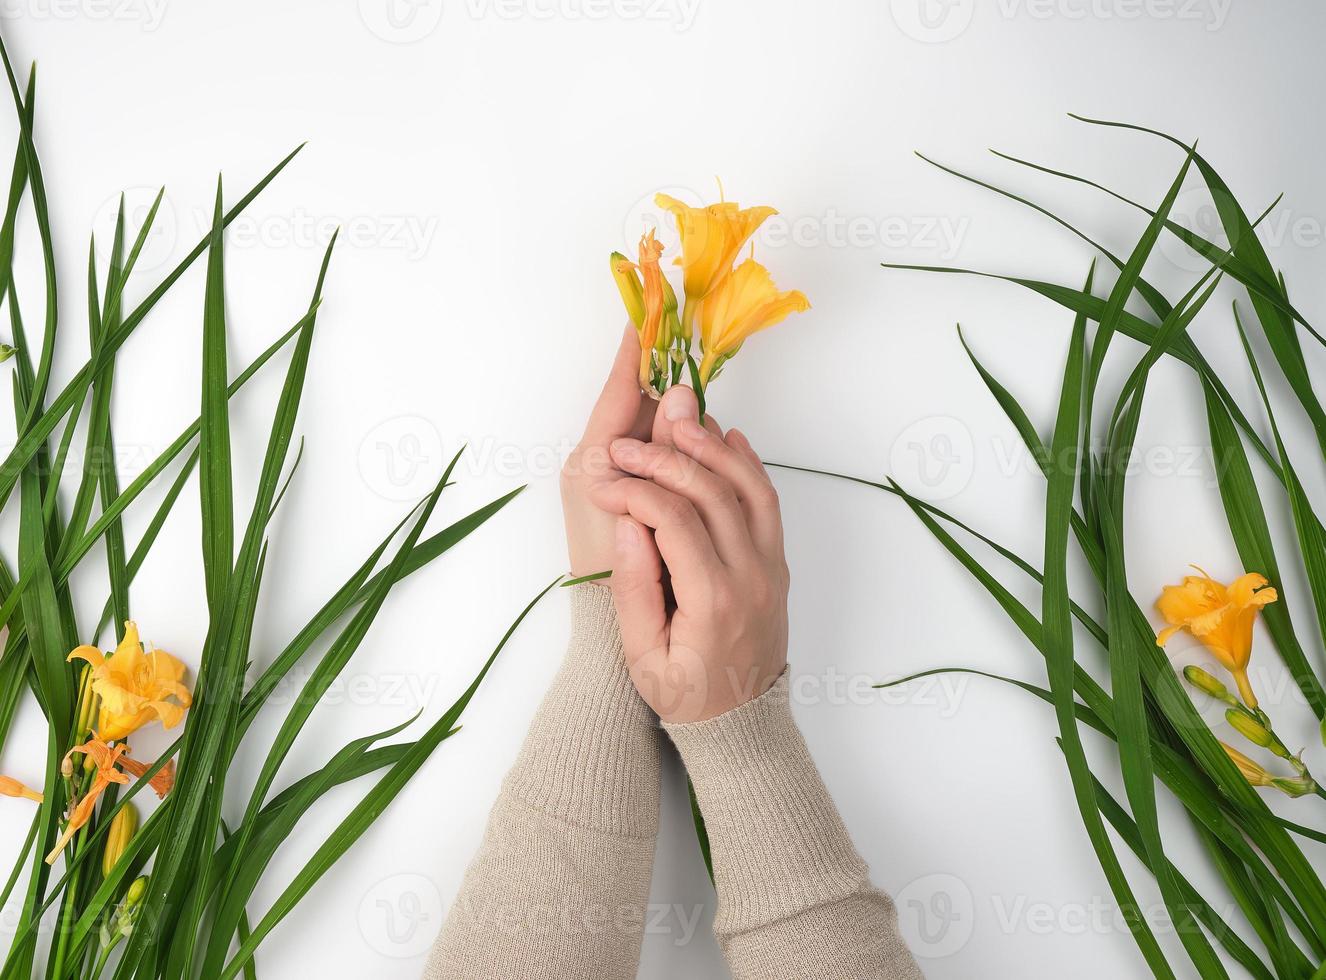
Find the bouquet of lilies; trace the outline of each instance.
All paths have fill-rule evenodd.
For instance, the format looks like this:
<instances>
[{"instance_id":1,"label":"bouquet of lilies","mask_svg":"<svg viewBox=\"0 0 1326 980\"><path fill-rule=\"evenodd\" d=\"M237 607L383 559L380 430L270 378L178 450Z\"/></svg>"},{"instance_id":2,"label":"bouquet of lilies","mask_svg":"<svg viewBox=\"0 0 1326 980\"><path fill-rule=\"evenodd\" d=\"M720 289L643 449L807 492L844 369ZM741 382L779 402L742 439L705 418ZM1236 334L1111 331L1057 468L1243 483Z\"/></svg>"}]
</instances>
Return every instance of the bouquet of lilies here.
<instances>
[{"instance_id":1,"label":"bouquet of lilies","mask_svg":"<svg viewBox=\"0 0 1326 980\"><path fill-rule=\"evenodd\" d=\"M958 331L974 370L1040 467L1047 489L1043 561L1037 565L895 483L850 478L897 496L1003 609L1045 666L1045 684L998 676L1054 707L1068 780L1087 837L1148 968L1156 977L1249 975L1260 980L1326 978L1326 884L1315 845L1326 839L1311 819L1280 811L1326 795L1311 774L1301 746L1286 745L1248 677L1256 624L1263 621L1273 647L1319 725L1326 721L1326 692L1320 670L1326 655L1326 530L1298 475L1248 326L1248 311L1290 396L1315 430L1316 448L1291 447L1319 467L1326 449L1326 414L1310 379L1304 345L1326 342L1296 308L1254 228L1263 216L1251 219L1210 162L1174 137L1120 123L1101 124L1169 141L1183 160L1160 203L1145 206L1096 182L998 153L1003 159L1104 191L1145 220L1145 229L1126 254L1118 254L1040 204L947 167L940 168L1029 207L1073 233L1118 272L1107 289L1100 289L1095 261L1081 286L948 268L889 266L940 273L976 274L1010 282L1053 302L1071 315L1071 337L1051 437L1046 441L1012 392L984 365ZM1203 399L1218 491L1243 571L1226 584L1201 570L1164 589L1154 607L1165 624L1158 632L1130 591L1124 525L1127 482L1150 372L1163 356L1190 366ZM1229 334L1244 353L1259 396L1256 425L1186 331L1223 280L1238 287ZM1205 269L1183 296L1171 299L1143 275L1147 260L1162 234L1205 261ZM1171 217L1172 207L1190 172L1199 177L1222 228L1224 242L1207 239ZM1116 852L1128 848L1153 877L1174 930L1162 943ZM1184 833L1195 840L1227 894L1203 895L1175 862L1173 841ZM1083 746L1082 728L1116 742L1124 795L1117 799L1093 769ZM1107 354L1124 355L1122 337L1137 343L1109 412L1096 411ZM1161 650L1180 632L1194 637L1212 658L1211 671L1193 663L1176 671ZM1297 547L1281 562L1264 506L1276 498L1284 505ZM1003 564L1041 586L1040 611L1024 605L991 569ZM1296 623L1286 603L1285 580L1298 577L1312 598L1312 611ZM1074 544L1092 573L1083 596L1071 597L1067 563ZM1170 827L1160 821L1162 794L1179 803L1190 820ZM1198 709L1211 698L1222 707L1223 728L1214 732ZM1087 646L1103 651L1109 678L1097 680ZM961 539L968 534L998 561L981 560ZM925 674L955 671L995 676L965 667L945 667ZM1255 462L1270 490L1262 491L1254 477ZM1146 307L1145 315L1130 312L1134 296Z\"/></svg>"},{"instance_id":2,"label":"bouquet of lilies","mask_svg":"<svg viewBox=\"0 0 1326 980\"><path fill-rule=\"evenodd\" d=\"M692 207L661 192L654 201L675 218L680 239L680 254L674 262L681 266L684 298L679 312L677 295L660 266L664 247L651 228L640 239L636 264L617 251L610 254L610 269L641 343L640 386L657 396L680 380L685 369L703 408L703 391L750 336L810 307L801 291L778 291L768 270L751 255L738 264L740 253L763 222L777 211L769 206L741 208L735 203L723 202L705 207ZM701 357L698 363L691 350L698 324Z\"/></svg>"},{"instance_id":3,"label":"bouquet of lilies","mask_svg":"<svg viewBox=\"0 0 1326 980\"><path fill-rule=\"evenodd\" d=\"M253 977L256 950L307 892L366 831L440 744L456 732L460 717L514 625L451 706L410 739L396 739L413 720L350 740L308 773L290 773L286 761L305 724L363 642L396 583L426 567L498 513L520 490L512 491L437 531L425 533L459 456L424 500L409 510L274 658L254 646L256 608L269 553L268 533L299 460L294 433L333 241L323 257L308 302L292 314L295 322L251 363L233 375L227 362L224 230L295 157L293 152L229 207L219 181L211 230L166 277L140 292L135 266L162 202L159 195L136 232L128 228L122 202L109 249L90 248L86 274L89 353L63 389L51 385L57 345L63 341L56 301L59 275L34 125L35 74L22 90L0 45L18 121L18 145L0 230L0 291L13 341L0 351L9 364L17 442L0 463L0 508L15 511L19 530L16 563L0 555L0 782L0 805L33 810L27 838L4 841L16 865L0 888L12 934L0 978L216 978ZM199 307L204 356L199 416L126 487L115 469L112 397L119 351L191 264L206 255L207 275ZM209 618L205 643L188 657L199 666L192 680L183 659L143 644L131 613L133 581L195 472L202 515L202 554ZM236 523L229 400L283 351L289 356L248 518ZM303 818L331 789L366 776L373 784L269 907L250 913L253 894L276 854ZM41 334L28 338L13 264L19 211L30 200L46 272ZM255 739L253 722L298 664L309 668L252 781L235 779L233 760ZM45 721L45 759L9 752L17 709L30 692ZM127 541L122 515L174 468L160 501L137 542ZM93 606L71 580L94 557L103 565L108 588ZM164 752L140 756L138 733L158 725L177 736ZM87 441L81 467L70 463L79 436ZM222 821L223 808L242 813L237 822ZM311 663L303 664L314 644L326 647Z\"/></svg>"}]
</instances>

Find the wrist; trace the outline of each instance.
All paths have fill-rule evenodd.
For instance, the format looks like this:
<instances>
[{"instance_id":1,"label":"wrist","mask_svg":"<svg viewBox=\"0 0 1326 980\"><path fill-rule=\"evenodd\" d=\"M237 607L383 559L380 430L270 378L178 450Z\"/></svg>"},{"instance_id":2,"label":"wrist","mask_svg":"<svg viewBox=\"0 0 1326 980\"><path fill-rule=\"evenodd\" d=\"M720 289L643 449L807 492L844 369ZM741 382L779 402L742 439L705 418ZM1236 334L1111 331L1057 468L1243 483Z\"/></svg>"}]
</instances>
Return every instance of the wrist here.
<instances>
[{"instance_id":1,"label":"wrist","mask_svg":"<svg viewBox=\"0 0 1326 980\"><path fill-rule=\"evenodd\" d=\"M659 798L659 755L662 737L654 715L635 690L627 672L610 591L593 583L570 588L571 636L563 663L532 723L518 759L507 780L505 791L537 811L577 826L637 838L651 837L657 830Z\"/></svg>"},{"instance_id":2,"label":"wrist","mask_svg":"<svg viewBox=\"0 0 1326 980\"><path fill-rule=\"evenodd\" d=\"M663 725L680 752L695 788L696 798L708 831L719 902L714 928L721 934L731 934L838 899L864 887L868 880L866 871L825 788L791 712L788 679L785 671L766 693L707 721Z\"/></svg>"}]
</instances>

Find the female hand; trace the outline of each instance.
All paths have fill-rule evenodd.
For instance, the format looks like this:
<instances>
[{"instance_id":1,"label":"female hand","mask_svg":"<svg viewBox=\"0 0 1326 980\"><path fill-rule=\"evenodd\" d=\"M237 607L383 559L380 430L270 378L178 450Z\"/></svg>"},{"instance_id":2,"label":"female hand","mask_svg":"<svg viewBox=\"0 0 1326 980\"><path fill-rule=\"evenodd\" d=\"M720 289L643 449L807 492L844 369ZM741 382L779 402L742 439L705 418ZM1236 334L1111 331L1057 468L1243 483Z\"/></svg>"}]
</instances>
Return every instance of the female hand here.
<instances>
[{"instance_id":1,"label":"female hand","mask_svg":"<svg viewBox=\"0 0 1326 980\"><path fill-rule=\"evenodd\" d=\"M642 392L637 381L640 355L639 341L634 327L628 323L606 382L590 416L582 439L563 466L560 479L571 575L577 577L612 569L614 560L615 517L595 507L589 498L589 492L598 483L619 479L623 474L612 461L609 448L614 439L621 437L647 438L651 432L657 403Z\"/></svg>"},{"instance_id":2,"label":"female hand","mask_svg":"<svg viewBox=\"0 0 1326 980\"><path fill-rule=\"evenodd\" d=\"M665 393L649 444L634 437L619 437L610 443L611 461L627 475L596 482L588 492L593 502L616 518L611 581L628 668L641 695L665 722L687 722L712 718L757 697L772 685L786 665L788 570L784 559L782 527L776 492L760 460L743 435L700 425L694 392L679 385ZM665 567L675 605L667 599Z\"/></svg>"}]
</instances>

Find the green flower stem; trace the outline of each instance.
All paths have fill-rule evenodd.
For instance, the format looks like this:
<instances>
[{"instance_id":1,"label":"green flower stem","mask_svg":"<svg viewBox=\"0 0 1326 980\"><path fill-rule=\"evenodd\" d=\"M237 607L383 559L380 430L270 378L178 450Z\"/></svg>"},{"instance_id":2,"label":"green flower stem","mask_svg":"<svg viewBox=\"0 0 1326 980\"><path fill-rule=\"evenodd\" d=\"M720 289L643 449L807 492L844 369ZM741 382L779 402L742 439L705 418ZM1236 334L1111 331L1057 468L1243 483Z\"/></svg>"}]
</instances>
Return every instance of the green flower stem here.
<instances>
[{"instance_id":1,"label":"green flower stem","mask_svg":"<svg viewBox=\"0 0 1326 980\"><path fill-rule=\"evenodd\" d=\"M98 955L91 974L93 980L100 977L112 952L121 939L123 935L116 931L110 943L102 947Z\"/></svg>"},{"instance_id":2,"label":"green flower stem","mask_svg":"<svg viewBox=\"0 0 1326 980\"><path fill-rule=\"evenodd\" d=\"M68 947L73 926L76 921L79 886L85 869L84 865L79 865L75 869L67 887L62 903L60 915L57 923L58 939L50 973L54 980L61 980L64 974L65 963L68 953ZM76 859L86 845L90 827L93 821L89 820L78 833L73 842L73 855L70 862ZM74 776L75 780L81 778L81 793L88 792L94 775L85 771Z\"/></svg>"}]
</instances>

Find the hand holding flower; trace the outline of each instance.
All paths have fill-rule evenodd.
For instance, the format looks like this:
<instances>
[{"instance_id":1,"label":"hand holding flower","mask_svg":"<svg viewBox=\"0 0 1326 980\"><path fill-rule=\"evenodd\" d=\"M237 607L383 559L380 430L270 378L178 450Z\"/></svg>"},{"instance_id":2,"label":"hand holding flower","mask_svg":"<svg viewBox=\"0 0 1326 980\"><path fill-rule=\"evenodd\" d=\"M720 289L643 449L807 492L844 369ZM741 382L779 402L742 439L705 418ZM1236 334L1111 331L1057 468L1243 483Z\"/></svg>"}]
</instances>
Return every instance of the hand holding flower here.
<instances>
[{"instance_id":1,"label":"hand holding flower","mask_svg":"<svg viewBox=\"0 0 1326 980\"><path fill-rule=\"evenodd\" d=\"M661 408L671 445L622 437L611 444L612 461L628 475L593 487L592 501L617 518L612 583L628 668L642 696L665 722L688 722L714 717L757 697L772 685L786 665L788 571L783 555L782 527L776 492L749 442L735 429L724 437L718 427L701 426L694 392L679 385L664 395Z\"/></svg>"}]
</instances>

